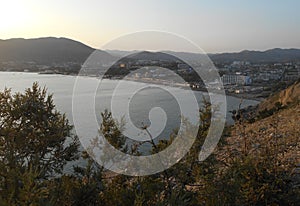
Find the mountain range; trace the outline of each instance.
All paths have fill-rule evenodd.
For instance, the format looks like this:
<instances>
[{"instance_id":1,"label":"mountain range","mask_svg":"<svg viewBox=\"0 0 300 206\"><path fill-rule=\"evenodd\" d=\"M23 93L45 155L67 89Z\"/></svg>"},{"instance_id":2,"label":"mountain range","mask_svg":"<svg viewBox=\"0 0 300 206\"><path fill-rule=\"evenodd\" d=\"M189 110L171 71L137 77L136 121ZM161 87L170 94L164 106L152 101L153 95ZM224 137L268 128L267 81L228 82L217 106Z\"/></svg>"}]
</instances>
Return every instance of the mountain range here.
<instances>
[{"instance_id":1,"label":"mountain range","mask_svg":"<svg viewBox=\"0 0 300 206\"><path fill-rule=\"evenodd\" d=\"M0 40L0 62L14 61L15 62L34 62L40 64L45 64L73 62L74 63L82 64L95 49L80 42L65 38L45 37L47 38L25 39L17 38L19 39ZM209 57L216 63L231 63L234 61L247 61L253 63L264 63L287 62L300 62L300 49L283 49L277 48L264 51L252 51L246 50L241 52L231 53L209 54ZM140 51L143 52L137 57L149 59L156 58L161 58L165 60L170 59L162 52L158 52L154 55L149 52ZM126 51L108 50L106 51L101 51L107 56L117 56L132 55L132 51ZM185 55L196 56L194 53L185 53Z\"/></svg>"},{"instance_id":2,"label":"mountain range","mask_svg":"<svg viewBox=\"0 0 300 206\"><path fill-rule=\"evenodd\" d=\"M253 63L265 63L286 62L300 62L300 49L286 49L274 48L276 49L272 49L264 51L252 51L246 50L236 53L231 53L211 54L209 55L213 62L228 63L230 63L234 61L247 61Z\"/></svg>"}]
</instances>

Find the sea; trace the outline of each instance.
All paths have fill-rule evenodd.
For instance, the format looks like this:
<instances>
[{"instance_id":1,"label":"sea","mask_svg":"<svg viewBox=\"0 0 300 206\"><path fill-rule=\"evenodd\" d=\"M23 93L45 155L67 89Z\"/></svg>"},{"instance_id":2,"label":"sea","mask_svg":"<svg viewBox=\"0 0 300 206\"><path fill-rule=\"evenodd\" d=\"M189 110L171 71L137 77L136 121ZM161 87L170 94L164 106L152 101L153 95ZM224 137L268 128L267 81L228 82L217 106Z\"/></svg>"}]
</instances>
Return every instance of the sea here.
<instances>
[{"instance_id":1,"label":"sea","mask_svg":"<svg viewBox=\"0 0 300 206\"><path fill-rule=\"evenodd\" d=\"M97 130L92 129L87 114L90 114L86 110L89 96L94 96L94 102L95 108L94 113L99 125L101 120L100 115L105 109L112 111L111 102L112 98L116 93L114 86L118 80L102 80L102 86L99 85L100 80L95 77L79 77L69 75L47 74L43 74L23 72L0 72L0 92L9 87L13 92L24 92L25 89L31 87L34 82L38 82L39 85L47 88L49 94L53 94L54 102L58 111L66 114L70 124L74 124L74 116L82 118L81 127L88 136L93 136ZM121 111L130 112L130 119L137 127L150 124L149 115L150 108L161 108L168 120L163 123L164 127L156 139L167 139L173 131L180 126L180 107L171 93L175 92L180 95L186 94L186 89L180 88L173 88L168 86L168 91L155 86L145 87L144 83L128 81L122 82L122 87L118 87L118 98L114 105ZM260 102L254 100L244 99L242 100L236 97L231 96L227 96L227 116L226 118L227 124L233 124L230 111L238 109L240 104L242 108L252 105L253 106ZM199 91L193 91L195 97L199 105L202 106L203 97L207 97L206 93ZM82 108L79 114L74 115L72 110L74 94L77 98L77 108ZM132 86L135 88L144 88L133 95L131 90ZM141 151L145 151L150 149L150 145L145 144ZM80 79L80 89L73 90ZM64 171L69 172L73 169L70 164ZM82 164L82 162L72 163L74 164ZM74 134L76 134L76 130L73 130ZM158 119L158 126L160 120ZM81 147L81 150L85 149Z\"/></svg>"}]
</instances>

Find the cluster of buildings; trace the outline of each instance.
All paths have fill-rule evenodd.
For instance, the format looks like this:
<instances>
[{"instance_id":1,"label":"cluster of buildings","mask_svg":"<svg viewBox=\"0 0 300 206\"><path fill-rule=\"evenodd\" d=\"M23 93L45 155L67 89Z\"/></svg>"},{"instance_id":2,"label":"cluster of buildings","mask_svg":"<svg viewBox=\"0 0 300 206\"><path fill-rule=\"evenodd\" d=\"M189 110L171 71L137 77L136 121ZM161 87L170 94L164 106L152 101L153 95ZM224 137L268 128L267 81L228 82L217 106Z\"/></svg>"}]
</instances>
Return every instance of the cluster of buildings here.
<instances>
[{"instance_id":1,"label":"cluster of buildings","mask_svg":"<svg viewBox=\"0 0 300 206\"><path fill-rule=\"evenodd\" d=\"M300 78L300 63L285 63L263 64L252 64L248 62L238 61L234 61L232 64L224 65L219 70L221 74L221 78L226 91L231 92L239 93L254 92L258 93L269 89L273 86L280 82L287 83L295 81Z\"/></svg>"},{"instance_id":2,"label":"cluster of buildings","mask_svg":"<svg viewBox=\"0 0 300 206\"><path fill-rule=\"evenodd\" d=\"M257 64L241 61L234 61L230 64L224 65L220 68L218 68L225 90L231 93L254 93L259 94L279 82L289 82L294 81L300 78L300 63L291 63ZM169 73L164 73L161 69L161 67L168 68L172 68L173 71L188 81L191 88L200 89L206 86L201 81L194 78L197 75L190 66L184 63L180 62L152 61L138 60L131 62L122 62L118 65L120 69L130 70L141 67L143 65L151 65L142 72L135 71L128 75L129 78L135 80L151 80L155 81L168 82L171 84L175 84L174 76Z\"/></svg>"},{"instance_id":3,"label":"cluster of buildings","mask_svg":"<svg viewBox=\"0 0 300 206\"><path fill-rule=\"evenodd\" d=\"M254 93L258 94L265 91L271 90L273 86L280 82L287 83L295 81L300 78L300 59L298 63L256 63L252 63L245 61L234 61L231 63L227 63L217 65L225 90L231 93ZM203 81L189 65L176 59L175 60L163 59L159 60L143 59L126 59L117 63L110 68L109 72L104 74L108 78L119 78L121 79L126 76L130 79L138 81L140 80L151 81L174 85L182 82L173 77L179 75L186 83L182 86L189 86L195 89L203 89L205 86ZM40 65L35 62L19 62L9 61L7 62L0 62L0 70L5 71L26 71L46 73L76 74L80 69L84 71L84 67L80 64L76 62L68 62L57 64L53 63L50 65ZM87 75L93 75L98 76L102 72L101 68L105 68L108 66L104 64L99 70L99 65L96 65L94 70L89 68ZM161 68L167 68L172 71L166 72ZM144 67L144 71L137 70ZM210 84L215 83L212 80ZM209 68L207 72L211 72Z\"/></svg>"},{"instance_id":4,"label":"cluster of buildings","mask_svg":"<svg viewBox=\"0 0 300 206\"><path fill-rule=\"evenodd\" d=\"M280 80L285 81L291 81L296 80L299 78L300 70L300 63L286 63L264 64L252 64L248 62L244 62L234 61L232 64L228 65L224 65L223 68L219 68L220 71L224 74L229 75L248 76L254 81L252 82L271 81L276 81ZM238 77L236 78L240 78L242 77Z\"/></svg>"}]
</instances>

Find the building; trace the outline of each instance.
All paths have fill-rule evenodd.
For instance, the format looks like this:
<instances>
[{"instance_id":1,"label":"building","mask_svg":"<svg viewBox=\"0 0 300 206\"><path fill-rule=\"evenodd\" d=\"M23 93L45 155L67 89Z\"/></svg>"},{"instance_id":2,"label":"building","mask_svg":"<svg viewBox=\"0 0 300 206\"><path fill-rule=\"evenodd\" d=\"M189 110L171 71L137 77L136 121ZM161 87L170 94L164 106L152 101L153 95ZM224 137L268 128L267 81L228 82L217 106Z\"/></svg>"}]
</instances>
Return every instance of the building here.
<instances>
[{"instance_id":1,"label":"building","mask_svg":"<svg viewBox=\"0 0 300 206\"><path fill-rule=\"evenodd\" d=\"M284 81L294 81L299 79L300 77L300 69L288 69L290 70L286 70L284 74Z\"/></svg>"},{"instance_id":2,"label":"building","mask_svg":"<svg viewBox=\"0 0 300 206\"><path fill-rule=\"evenodd\" d=\"M258 75L256 79L256 80L265 81L275 80L275 81L280 79L282 76L282 70L269 70L267 71L261 71Z\"/></svg>"},{"instance_id":3,"label":"building","mask_svg":"<svg viewBox=\"0 0 300 206\"><path fill-rule=\"evenodd\" d=\"M224 85L250 85L252 82L251 78L248 76L238 74L228 75L227 76L226 74L221 77L223 84Z\"/></svg>"}]
</instances>

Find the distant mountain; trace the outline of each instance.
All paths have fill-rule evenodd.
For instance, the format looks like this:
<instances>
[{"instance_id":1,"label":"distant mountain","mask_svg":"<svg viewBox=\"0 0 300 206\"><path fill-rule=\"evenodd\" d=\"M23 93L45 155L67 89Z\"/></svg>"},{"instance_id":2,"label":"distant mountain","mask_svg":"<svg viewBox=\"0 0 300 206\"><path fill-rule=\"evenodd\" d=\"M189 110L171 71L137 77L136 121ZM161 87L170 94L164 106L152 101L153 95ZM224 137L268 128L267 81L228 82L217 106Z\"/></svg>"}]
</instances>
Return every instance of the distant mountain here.
<instances>
[{"instance_id":1,"label":"distant mountain","mask_svg":"<svg viewBox=\"0 0 300 206\"><path fill-rule=\"evenodd\" d=\"M83 63L86 59L95 49L76 41L70 39L64 38L60 38L46 37L48 38L26 39L18 39L0 40L0 61L31 62L35 62L39 64L46 64L61 63L70 62L79 63Z\"/></svg>"},{"instance_id":2,"label":"distant mountain","mask_svg":"<svg viewBox=\"0 0 300 206\"><path fill-rule=\"evenodd\" d=\"M284 49L277 48L273 49L264 51L251 51L247 50L237 53L231 53L211 54L209 55L213 62L224 63L230 63L234 61L247 61L253 63L264 63L285 62L300 62L300 49Z\"/></svg>"},{"instance_id":3,"label":"distant mountain","mask_svg":"<svg viewBox=\"0 0 300 206\"><path fill-rule=\"evenodd\" d=\"M35 62L38 64L43 64L50 65L56 63L60 64L63 63L70 62L82 64L95 49L88 46L80 42L65 38L45 37L47 38L25 39L17 38L19 39L0 40L0 63L5 61L24 62ZM246 50L241 52L235 53L208 54L214 63L231 63L234 61L248 61L252 63L290 62L300 62L300 49L281 49L278 48L265 51L252 51ZM100 51L98 52L103 52L103 56L108 59L113 56L120 56L129 55L126 57L130 58L144 60L152 60L175 61L177 55L187 57L191 59L199 58L199 55L194 53L174 52L158 52L136 51L122 51L114 50Z\"/></svg>"},{"instance_id":4,"label":"distant mountain","mask_svg":"<svg viewBox=\"0 0 300 206\"><path fill-rule=\"evenodd\" d=\"M159 61L157 60L170 62L177 61L182 61L179 59L196 59L201 58L201 55L194 53L181 52L167 51L149 52L151 51L140 51L136 50L132 51L109 50L104 50L107 52L117 57L121 57L125 56L125 58L130 59L138 60Z\"/></svg>"},{"instance_id":5,"label":"distant mountain","mask_svg":"<svg viewBox=\"0 0 300 206\"><path fill-rule=\"evenodd\" d=\"M272 63L283 62L281 63L290 62L300 62L300 49L284 49L277 48L264 51L253 51L245 50L240 52L232 53L208 54L208 55L214 63L231 63L234 61L247 61L253 63ZM169 57L166 57L165 53L179 57L184 57L184 59L191 59L189 60L198 59L203 57L203 53L197 54L198 53L180 52L168 51L154 52L155 56L151 54L147 53L143 53L142 51L129 51L109 50L105 50L109 53L116 56L122 56L126 55L133 56L138 56L135 58L144 59L149 59L147 60L153 59L162 58L162 60L169 60Z\"/></svg>"},{"instance_id":6,"label":"distant mountain","mask_svg":"<svg viewBox=\"0 0 300 206\"><path fill-rule=\"evenodd\" d=\"M144 51L137 53L128 55L126 58L138 60L159 61L168 61L166 62L181 61L177 57L163 52L155 52Z\"/></svg>"},{"instance_id":7,"label":"distant mountain","mask_svg":"<svg viewBox=\"0 0 300 206\"><path fill-rule=\"evenodd\" d=\"M114 56L118 57L122 57L127 56L127 55L137 53L142 51L139 51L135 50L131 51L115 50L106 50L104 51Z\"/></svg>"}]
</instances>

